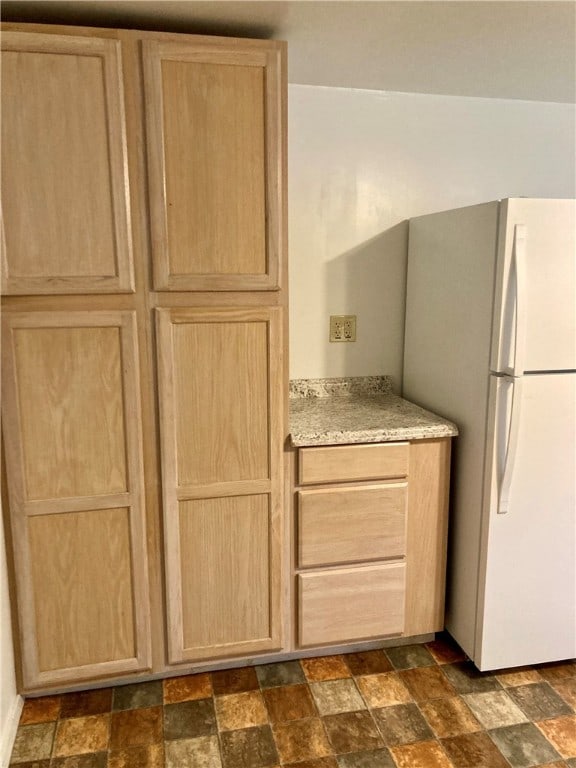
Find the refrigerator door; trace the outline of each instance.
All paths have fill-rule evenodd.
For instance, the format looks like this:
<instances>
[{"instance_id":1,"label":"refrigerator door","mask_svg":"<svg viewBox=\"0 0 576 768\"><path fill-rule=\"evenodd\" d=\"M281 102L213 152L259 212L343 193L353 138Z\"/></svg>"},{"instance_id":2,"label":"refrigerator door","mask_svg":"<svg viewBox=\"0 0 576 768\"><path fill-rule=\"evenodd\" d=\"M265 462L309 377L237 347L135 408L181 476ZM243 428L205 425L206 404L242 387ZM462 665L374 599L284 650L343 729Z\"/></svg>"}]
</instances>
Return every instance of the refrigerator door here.
<instances>
[{"instance_id":1,"label":"refrigerator door","mask_svg":"<svg viewBox=\"0 0 576 768\"><path fill-rule=\"evenodd\" d=\"M522 199L502 200L500 209L492 348L490 366L492 371L518 376L531 371L576 371L576 200Z\"/></svg>"},{"instance_id":2,"label":"refrigerator door","mask_svg":"<svg viewBox=\"0 0 576 768\"><path fill-rule=\"evenodd\" d=\"M474 660L481 671L572 658L576 652L576 373L528 375L520 378L491 376L488 445L486 465L477 626Z\"/></svg>"}]
</instances>

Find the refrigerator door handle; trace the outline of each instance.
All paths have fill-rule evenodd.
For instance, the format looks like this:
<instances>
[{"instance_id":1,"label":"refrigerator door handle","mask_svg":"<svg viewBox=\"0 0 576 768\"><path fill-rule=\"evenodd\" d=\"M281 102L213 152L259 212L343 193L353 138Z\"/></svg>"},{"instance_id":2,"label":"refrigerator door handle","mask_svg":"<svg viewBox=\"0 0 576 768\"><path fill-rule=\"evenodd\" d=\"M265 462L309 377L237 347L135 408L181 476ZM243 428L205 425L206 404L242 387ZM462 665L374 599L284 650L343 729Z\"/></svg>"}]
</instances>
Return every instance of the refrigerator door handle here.
<instances>
[{"instance_id":1,"label":"refrigerator door handle","mask_svg":"<svg viewBox=\"0 0 576 768\"><path fill-rule=\"evenodd\" d=\"M514 228L513 256L515 279L515 326L514 343L515 347L512 376L521 376L524 372L525 335L526 329L526 277L525 273L526 265L526 226L518 223Z\"/></svg>"},{"instance_id":2,"label":"refrigerator door handle","mask_svg":"<svg viewBox=\"0 0 576 768\"><path fill-rule=\"evenodd\" d=\"M498 514L504 514L509 511L510 501L510 491L512 482L517 451L521 416L522 396L522 378L509 379L512 386L512 399L510 423L505 458L504 469L500 486L500 490L498 504Z\"/></svg>"}]
</instances>

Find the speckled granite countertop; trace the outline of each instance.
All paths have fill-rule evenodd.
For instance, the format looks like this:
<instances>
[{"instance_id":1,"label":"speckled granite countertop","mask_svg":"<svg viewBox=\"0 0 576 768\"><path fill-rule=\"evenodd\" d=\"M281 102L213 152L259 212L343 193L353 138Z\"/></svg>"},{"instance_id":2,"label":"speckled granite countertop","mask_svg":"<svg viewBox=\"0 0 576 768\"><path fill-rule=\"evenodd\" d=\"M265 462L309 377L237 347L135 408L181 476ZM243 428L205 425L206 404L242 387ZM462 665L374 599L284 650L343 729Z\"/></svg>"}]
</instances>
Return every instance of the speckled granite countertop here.
<instances>
[{"instance_id":1,"label":"speckled granite countertop","mask_svg":"<svg viewBox=\"0 0 576 768\"><path fill-rule=\"evenodd\" d=\"M304 446L383 442L455 436L459 432L454 424L392 393L389 376L375 377L356 377L337 379L295 380L290 383L290 429L292 446Z\"/></svg>"}]
</instances>

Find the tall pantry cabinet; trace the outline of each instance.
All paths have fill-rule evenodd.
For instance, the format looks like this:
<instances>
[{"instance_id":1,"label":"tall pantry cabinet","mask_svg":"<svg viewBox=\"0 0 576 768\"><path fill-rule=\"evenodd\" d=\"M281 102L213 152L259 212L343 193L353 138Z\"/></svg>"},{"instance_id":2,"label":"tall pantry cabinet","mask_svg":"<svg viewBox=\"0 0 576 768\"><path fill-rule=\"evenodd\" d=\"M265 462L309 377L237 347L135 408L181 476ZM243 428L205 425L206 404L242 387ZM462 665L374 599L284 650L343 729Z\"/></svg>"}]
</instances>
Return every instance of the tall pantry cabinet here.
<instances>
[{"instance_id":1,"label":"tall pantry cabinet","mask_svg":"<svg viewBox=\"0 0 576 768\"><path fill-rule=\"evenodd\" d=\"M162 672L190 662L251 655L282 648L281 600L283 557L283 446L286 435L285 92L285 49L282 43L130 31L4 24L2 37L3 381L4 510L8 525L24 692L135 673Z\"/></svg>"}]
</instances>

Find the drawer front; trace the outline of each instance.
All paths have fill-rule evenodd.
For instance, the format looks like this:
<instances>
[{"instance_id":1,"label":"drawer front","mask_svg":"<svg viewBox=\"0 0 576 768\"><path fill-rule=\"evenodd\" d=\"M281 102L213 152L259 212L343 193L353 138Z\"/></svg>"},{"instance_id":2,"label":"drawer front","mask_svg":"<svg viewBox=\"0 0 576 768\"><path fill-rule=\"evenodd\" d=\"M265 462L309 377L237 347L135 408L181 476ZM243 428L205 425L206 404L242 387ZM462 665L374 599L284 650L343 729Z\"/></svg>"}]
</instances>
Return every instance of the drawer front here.
<instances>
[{"instance_id":1,"label":"drawer front","mask_svg":"<svg viewBox=\"0 0 576 768\"><path fill-rule=\"evenodd\" d=\"M399 558L406 554L406 510L407 482L376 486L350 487L319 490L303 490L298 493L298 564L301 568L388 558Z\"/></svg>"},{"instance_id":2,"label":"drawer front","mask_svg":"<svg viewBox=\"0 0 576 768\"><path fill-rule=\"evenodd\" d=\"M298 575L299 611L299 645L303 647L340 643L403 633L404 619L405 563L370 566L302 574Z\"/></svg>"},{"instance_id":3,"label":"drawer front","mask_svg":"<svg viewBox=\"0 0 576 768\"><path fill-rule=\"evenodd\" d=\"M299 450L299 483L304 484L355 481L406 477L408 473L409 442L366 445L340 446L314 448L304 448Z\"/></svg>"}]
</instances>

